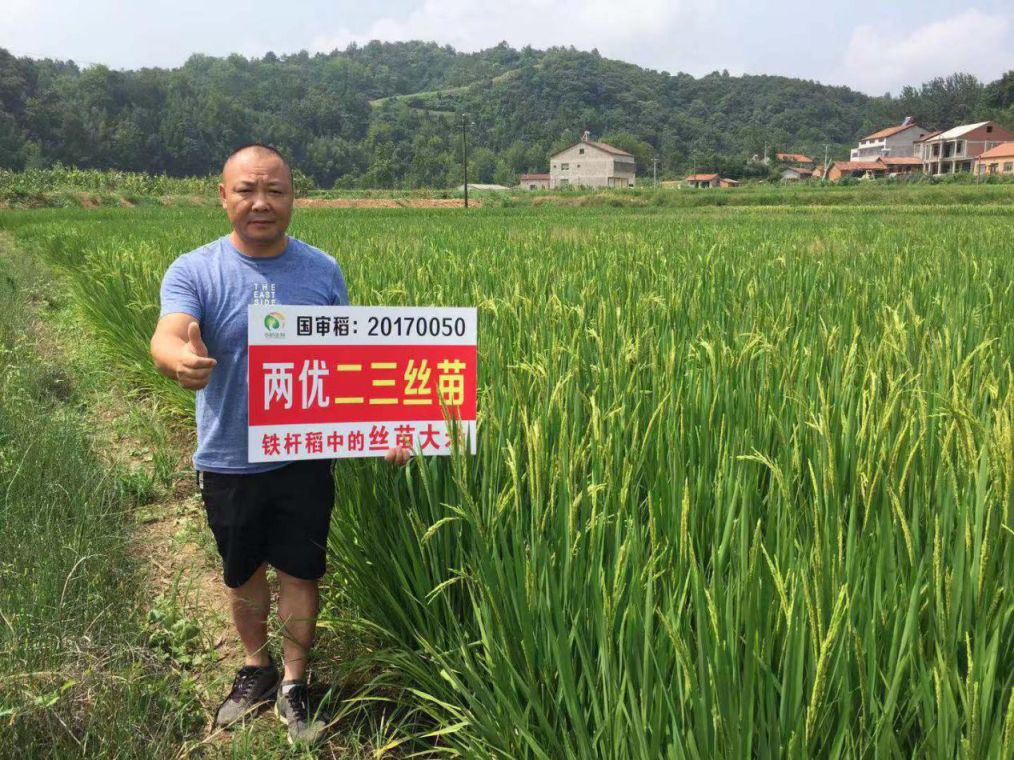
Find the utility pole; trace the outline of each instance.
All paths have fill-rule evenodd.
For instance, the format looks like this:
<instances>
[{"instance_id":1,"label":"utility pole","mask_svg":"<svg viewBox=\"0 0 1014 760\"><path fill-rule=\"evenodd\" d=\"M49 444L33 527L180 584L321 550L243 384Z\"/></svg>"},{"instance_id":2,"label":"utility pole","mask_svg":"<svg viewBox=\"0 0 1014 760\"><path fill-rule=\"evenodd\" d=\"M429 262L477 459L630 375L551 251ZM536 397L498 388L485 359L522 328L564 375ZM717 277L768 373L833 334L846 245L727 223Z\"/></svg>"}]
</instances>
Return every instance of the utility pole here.
<instances>
[{"instance_id":1,"label":"utility pole","mask_svg":"<svg viewBox=\"0 0 1014 760\"><path fill-rule=\"evenodd\" d=\"M653 170L653 186L657 188L658 183L657 182L657 166L659 159L657 158L652 158Z\"/></svg>"},{"instance_id":2,"label":"utility pole","mask_svg":"<svg viewBox=\"0 0 1014 760\"><path fill-rule=\"evenodd\" d=\"M823 181L827 174L828 169L829 149L829 145L825 143L825 156L821 180Z\"/></svg>"},{"instance_id":3,"label":"utility pole","mask_svg":"<svg viewBox=\"0 0 1014 760\"><path fill-rule=\"evenodd\" d=\"M462 112L462 120L461 124L462 134L463 160L464 192L464 207L468 209L468 163L467 140L467 136L466 132L468 115Z\"/></svg>"}]
</instances>

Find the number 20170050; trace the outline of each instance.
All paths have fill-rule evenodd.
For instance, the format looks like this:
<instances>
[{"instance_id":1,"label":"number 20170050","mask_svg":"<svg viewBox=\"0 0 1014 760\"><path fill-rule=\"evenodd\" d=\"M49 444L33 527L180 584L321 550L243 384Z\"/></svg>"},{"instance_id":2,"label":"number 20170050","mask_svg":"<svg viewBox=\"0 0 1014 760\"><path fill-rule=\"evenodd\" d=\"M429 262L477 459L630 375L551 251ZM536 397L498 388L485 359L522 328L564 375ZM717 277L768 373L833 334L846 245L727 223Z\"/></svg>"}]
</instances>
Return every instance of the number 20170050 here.
<instances>
[{"instance_id":1,"label":"number 20170050","mask_svg":"<svg viewBox=\"0 0 1014 760\"><path fill-rule=\"evenodd\" d=\"M466 324L463 318L442 317L444 318L432 317L407 317L369 317L368 322L369 326L368 331L368 336L431 337L465 336Z\"/></svg>"}]
</instances>

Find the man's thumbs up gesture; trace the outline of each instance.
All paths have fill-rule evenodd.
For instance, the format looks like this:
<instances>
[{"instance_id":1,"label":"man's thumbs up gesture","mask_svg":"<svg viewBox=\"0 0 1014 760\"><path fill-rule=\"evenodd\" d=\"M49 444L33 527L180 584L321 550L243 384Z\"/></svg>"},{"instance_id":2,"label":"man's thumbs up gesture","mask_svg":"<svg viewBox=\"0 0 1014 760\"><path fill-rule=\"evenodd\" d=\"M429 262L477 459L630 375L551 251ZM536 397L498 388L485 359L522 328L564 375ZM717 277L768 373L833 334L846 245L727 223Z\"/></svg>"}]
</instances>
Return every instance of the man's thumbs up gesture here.
<instances>
[{"instance_id":1,"label":"man's thumbs up gesture","mask_svg":"<svg viewBox=\"0 0 1014 760\"><path fill-rule=\"evenodd\" d=\"M176 376L182 387L192 390L200 390L209 384L212 369L216 366L217 361L209 357L207 348L201 337L199 324L195 321L190 321L187 330L187 341L183 344L176 369Z\"/></svg>"}]
</instances>

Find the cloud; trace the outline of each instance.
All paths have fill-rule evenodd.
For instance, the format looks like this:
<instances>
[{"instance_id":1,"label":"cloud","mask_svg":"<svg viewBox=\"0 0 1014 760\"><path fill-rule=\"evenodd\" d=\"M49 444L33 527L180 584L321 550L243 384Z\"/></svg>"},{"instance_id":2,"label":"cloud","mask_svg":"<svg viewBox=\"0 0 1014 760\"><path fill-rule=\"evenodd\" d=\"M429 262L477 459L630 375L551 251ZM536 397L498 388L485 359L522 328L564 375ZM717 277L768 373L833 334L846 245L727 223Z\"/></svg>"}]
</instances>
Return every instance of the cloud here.
<instances>
[{"instance_id":1,"label":"cloud","mask_svg":"<svg viewBox=\"0 0 1014 760\"><path fill-rule=\"evenodd\" d=\"M842 80L852 86L871 93L896 92L906 84L917 85L938 76L944 76L957 72L968 72L987 80L993 79L1009 67L1012 59L1011 22L1008 16L1001 14L991 15L972 9L943 20L932 22L906 33L871 25L862 25L855 29L844 55Z\"/></svg>"},{"instance_id":2,"label":"cloud","mask_svg":"<svg viewBox=\"0 0 1014 760\"><path fill-rule=\"evenodd\" d=\"M351 42L363 43L375 39L390 41L419 39L453 45L458 50L473 51L493 46L504 40L517 47L529 44L539 48L557 45L571 45L586 50L597 48L604 54L628 58L632 47L679 38L717 13L718 0L633 0L625 3L612 0L517 0L513 2L486 0L427 0L406 15L381 17L361 31L346 29L318 36L313 42L312 49L326 51L347 46Z\"/></svg>"}]
</instances>

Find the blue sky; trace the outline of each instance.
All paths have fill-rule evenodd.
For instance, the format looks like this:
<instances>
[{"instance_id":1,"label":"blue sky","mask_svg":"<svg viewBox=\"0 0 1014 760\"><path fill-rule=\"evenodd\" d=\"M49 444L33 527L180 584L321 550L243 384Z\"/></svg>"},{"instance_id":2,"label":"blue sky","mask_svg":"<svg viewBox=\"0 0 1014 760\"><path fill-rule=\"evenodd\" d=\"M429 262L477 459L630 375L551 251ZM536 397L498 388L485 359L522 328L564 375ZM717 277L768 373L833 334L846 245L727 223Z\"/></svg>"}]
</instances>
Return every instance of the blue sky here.
<instances>
[{"instance_id":1,"label":"blue sky","mask_svg":"<svg viewBox=\"0 0 1014 760\"><path fill-rule=\"evenodd\" d=\"M461 50L478 50L505 40L514 47L568 45L660 70L698 75L726 68L732 73L771 73L846 85L876 95L957 71L968 71L987 81L1014 67L1014 4L1009 0L899 0L892 2L785 0L765 3L754 0L375 0L370 4L340 0L247 0L242 3L218 3L207 0L175 0L161 5L120 0L3 0L0 16L0 45L19 55L72 59L80 63L103 63L115 68L180 65L192 53L261 55L266 52L327 51L354 41L424 39L450 44Z\"/></svg>"}]
</instances>

